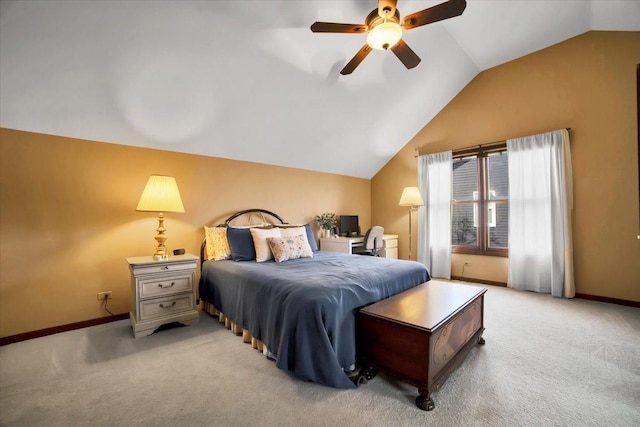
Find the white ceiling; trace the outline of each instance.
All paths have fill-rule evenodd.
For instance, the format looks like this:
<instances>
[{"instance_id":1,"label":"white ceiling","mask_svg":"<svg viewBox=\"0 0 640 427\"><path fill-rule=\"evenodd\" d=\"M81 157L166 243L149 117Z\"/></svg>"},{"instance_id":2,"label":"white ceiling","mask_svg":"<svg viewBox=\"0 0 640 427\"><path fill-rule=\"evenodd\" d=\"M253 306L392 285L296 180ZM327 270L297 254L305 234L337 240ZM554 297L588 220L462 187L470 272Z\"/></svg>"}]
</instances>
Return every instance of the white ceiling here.
<instances>
[{"instance_id":1,"label":"white ceiling","mask_svg":"<svg viewBox=\"0 0 640 427\"><path fill-rule=\"evenodd\" d=\"M343 76L338 73L365 42L365 34L312 34L309 27L315 20L362 24L366 15L377 6L377 0L308 1L116 1L0 0L0 127L107 142L287 166L366 178L370 178L481 71L591 30L640 30L640 1L536 0L469 1L464 15L404 32L404 40L423 60L415 69L407 70L391 52L373 51L351 75ZM398 0L400 16L430 7L442 1Z\"/></svg>"}]
</instances>

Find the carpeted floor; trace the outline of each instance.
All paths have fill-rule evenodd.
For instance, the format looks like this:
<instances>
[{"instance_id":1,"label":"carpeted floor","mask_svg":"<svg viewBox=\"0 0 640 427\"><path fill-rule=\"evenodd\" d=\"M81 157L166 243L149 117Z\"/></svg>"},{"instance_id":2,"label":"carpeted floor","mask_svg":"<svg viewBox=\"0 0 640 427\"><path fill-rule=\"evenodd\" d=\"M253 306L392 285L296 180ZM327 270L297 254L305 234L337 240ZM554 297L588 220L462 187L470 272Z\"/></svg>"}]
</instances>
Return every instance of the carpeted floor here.
<instances>
[{"instance_id":1,"label":"carpeted floor","mask_svg":"<svg viewBox=\"0 0 640 427\"><path fill-rule=\"evenodd\" d=\"M424 426L640 426L640 309L578 299L568 300L488 285L485 300L485 346L477 346L439 392L434 394L435 410L427 413L414 407L416 389L382 374L356 390L338 390L296 380L207 315L202 314L198 325L164 330L134 341L128 321L120 321L0 347L0 426L11 426Z\"/></svg>"}]
</instances>

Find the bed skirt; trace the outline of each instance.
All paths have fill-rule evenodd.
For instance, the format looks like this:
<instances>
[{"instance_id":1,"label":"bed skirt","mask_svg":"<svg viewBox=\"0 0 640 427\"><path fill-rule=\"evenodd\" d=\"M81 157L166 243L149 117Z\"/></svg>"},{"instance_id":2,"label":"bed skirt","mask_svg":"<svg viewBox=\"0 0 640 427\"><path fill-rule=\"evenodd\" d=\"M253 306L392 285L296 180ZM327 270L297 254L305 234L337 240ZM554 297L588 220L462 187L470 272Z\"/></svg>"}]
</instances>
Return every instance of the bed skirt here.
<instances>
[{"instance_id":1,"label":"bed skirt","mask_svg":"<svg viewBox=\"0 0 640 427\"><path fill-rule=\"evenodd\" d=\"M241 336L244 343L252 345L251 347L261 352L269 359L276 360L276 356L268 350L267 346L264 343L252 336L250 332L229 319L221 312L215 308L215 305L205 300L201 300L202 304L202 310L218 320L220 323L224 323L225 327L237 336ZM356 369L356 365L355 364L343 369L346 374L348 374Z\"/></svg>"},{"instance_id":2,"label":"bed skirt","mask_svg":"<svg viewBox=\"0 0 640 427\"><path fill-rule=\"evenodd\" d=\"M241 336L244 343L250 344L255 349L263 353L267 357L275 360L274 356L268 349L264 343L252 336L250 332L233 322L222 313L216 309L214 305L208 301L202 300L202 310L212 316L217 318L219 322L224 323L226 329L228 329L237 336Z\"/></svg>"}]
</instances>

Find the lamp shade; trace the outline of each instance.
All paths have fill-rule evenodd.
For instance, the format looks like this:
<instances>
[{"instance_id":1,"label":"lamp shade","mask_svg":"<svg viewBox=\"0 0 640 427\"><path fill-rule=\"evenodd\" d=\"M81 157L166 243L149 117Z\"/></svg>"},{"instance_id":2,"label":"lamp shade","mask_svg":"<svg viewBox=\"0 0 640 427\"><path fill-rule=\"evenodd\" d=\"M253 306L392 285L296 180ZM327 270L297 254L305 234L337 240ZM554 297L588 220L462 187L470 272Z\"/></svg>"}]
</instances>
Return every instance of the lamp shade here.
<instances>
[{"instance_id":1,"label":"lamp shade","mask_svg":"<svg viewBox=\"0 0 640 427\"><path fill-rule=\"evenodd\" d=\"M367 37L367 43L371 48L379 50L386 50L391 48L396 45L402 36L402 28L396 22L385 22L380 24L379 24L370 30Z\"/></svg>"},{"instance_id":2,"label":"lamp shade","mask_svg":"<svg viewBox=\"0 0 640 427\"><path fill-rule=\"evenodd\" d=\"M423 206L424 202L419 191L418 187L404 187L399 203L399 206Z\"/></svg>"},{"instance_id":3,"label":"lamp shade","mask_svg":"<svg viewBox=\"0 0 640 427\"><path fill-rule=\"evenodd\" d=\"M184 208L175 178L174 177L158 175L151 175L148 180L140 199L136 211L163 212L176 212L185 213Z\"/></svg>"}]
</instances>

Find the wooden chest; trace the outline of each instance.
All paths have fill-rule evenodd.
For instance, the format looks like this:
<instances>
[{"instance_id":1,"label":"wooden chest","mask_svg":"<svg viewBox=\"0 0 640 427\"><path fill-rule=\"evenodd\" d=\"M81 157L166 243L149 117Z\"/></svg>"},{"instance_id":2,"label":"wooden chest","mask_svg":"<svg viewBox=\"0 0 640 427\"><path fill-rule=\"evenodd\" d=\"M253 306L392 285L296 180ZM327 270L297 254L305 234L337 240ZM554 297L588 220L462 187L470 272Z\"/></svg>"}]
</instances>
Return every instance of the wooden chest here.
<instances>
[{"instance_id":1,"label":"wooden chest","mask_svg":"<svg viewBox=\"0 0 640 427\"><path fill-rule=\"evenodd\" d=\"M429 394L439 390L453 370L460 365L469 351L477 344L483 344L483 295L487 289L480 287L433 280L361 309L359 315L358 353L362 364L361 376L371 379L379 369L384 370L418 387L419 395L416 399L416 405L423 410L432 410L435 406Z\"/></svg>"}]
</instances>

